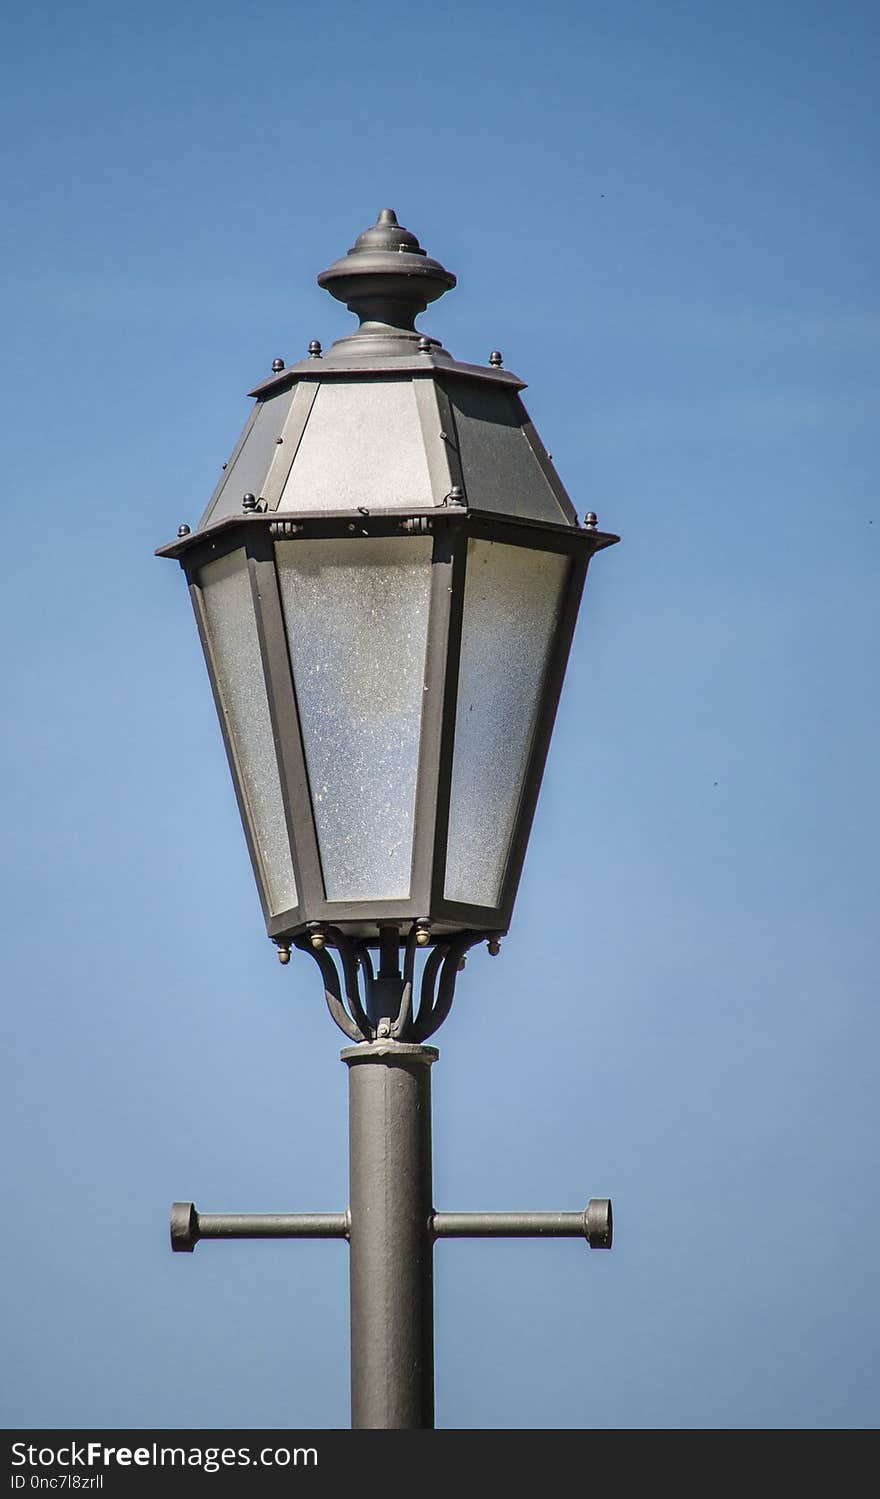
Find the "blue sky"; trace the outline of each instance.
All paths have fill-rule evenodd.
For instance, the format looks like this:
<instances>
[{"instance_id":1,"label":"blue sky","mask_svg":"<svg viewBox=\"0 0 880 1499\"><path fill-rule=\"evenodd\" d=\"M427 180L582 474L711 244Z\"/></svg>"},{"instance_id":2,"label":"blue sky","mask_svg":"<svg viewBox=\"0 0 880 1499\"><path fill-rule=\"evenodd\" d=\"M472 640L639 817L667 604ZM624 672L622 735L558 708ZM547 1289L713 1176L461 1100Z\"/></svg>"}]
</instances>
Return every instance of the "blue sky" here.
<instances>
[{"instance_id":1,"label":"blue sky","mask_svg":"<svg viewBox=\"0 0 880 1499\"><path fill-rule=\"evenodd\" d=\"M3 683L4 1139L2 1290L7 1340L0 1418L9 1427L330 1427L348 1424L347 1253L343 1244L206 1244L188 1259L167 1250L167 1206L178 1196L211 1210L340 1210L346 1203L345 1073L310 961L280 968L265 937L182 577L151 550L197 519L246 414L251 384L351 322L313 280L387 204L459 278L459 287L421 320L461 359L482 362L499 347L577 504L624 537L592 570L513 927L499 959L471 958L434 1069L437 1207L576 1208L592 1195L614 1196L618 1240L610 1256L573 1243L448 1243L437 1246L437 1421L444 1427L866 1427L877 1423L878 690L878 9L870 3L478 3L424 7L289 4L35 4L6 17L0 96L5 186L1 250L7 539Z\"/></svg>"}]
</instances>

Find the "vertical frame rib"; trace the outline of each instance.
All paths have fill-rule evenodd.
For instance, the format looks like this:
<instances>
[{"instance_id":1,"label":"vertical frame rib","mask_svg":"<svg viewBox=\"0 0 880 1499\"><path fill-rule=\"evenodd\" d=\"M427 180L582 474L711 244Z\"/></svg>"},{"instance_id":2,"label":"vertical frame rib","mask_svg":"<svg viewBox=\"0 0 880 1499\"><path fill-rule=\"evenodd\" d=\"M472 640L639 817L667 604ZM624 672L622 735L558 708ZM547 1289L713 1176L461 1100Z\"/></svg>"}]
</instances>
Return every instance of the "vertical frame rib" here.
<instances>
[{"instance_id":1,"label":"vertical frame rib","mask_svg":"<svg viewBox=\"0 0 880 1499\"><path fill-rule=\"evenodd\" d=\"M299 906L307 910L323 899L324 890L312 809L311 797L275 564L274 545L268 529L255 527L248 548L251 584L285 814L291 846Z\"/></svg>"}]
</instances>

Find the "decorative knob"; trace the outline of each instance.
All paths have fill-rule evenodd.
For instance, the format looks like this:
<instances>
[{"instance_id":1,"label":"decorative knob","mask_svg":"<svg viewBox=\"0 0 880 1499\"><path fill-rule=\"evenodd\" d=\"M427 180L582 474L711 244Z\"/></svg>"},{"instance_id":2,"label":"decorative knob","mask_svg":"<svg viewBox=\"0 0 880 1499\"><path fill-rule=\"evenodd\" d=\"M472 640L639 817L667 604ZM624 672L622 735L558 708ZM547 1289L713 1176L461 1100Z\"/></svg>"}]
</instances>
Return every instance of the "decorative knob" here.
<instances>
[{"instance_id":1,"label":"decorative knob","mask_svg":"<svg viewBox=\"0 0 880 1499\"><path fill-rule=\"evenodd\" d=\"M359 235L347 255L319 274L317 282L359 317L363 325L358 336L413 336L415 319L428 305L456 285L456 277L425 252L415 235L399 224L394 209L381 209L376 223Z\"/></svg>"}]
</instances>

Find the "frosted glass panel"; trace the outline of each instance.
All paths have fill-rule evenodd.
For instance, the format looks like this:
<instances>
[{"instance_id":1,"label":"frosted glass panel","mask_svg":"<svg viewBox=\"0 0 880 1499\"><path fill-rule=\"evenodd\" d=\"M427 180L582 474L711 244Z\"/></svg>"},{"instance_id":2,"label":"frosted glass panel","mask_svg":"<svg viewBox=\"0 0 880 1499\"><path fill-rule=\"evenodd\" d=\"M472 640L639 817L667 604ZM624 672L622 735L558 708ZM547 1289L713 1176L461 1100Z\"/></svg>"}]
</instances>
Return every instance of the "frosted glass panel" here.
<instances>
[{"instance_id":1,"label":"frosted glass panel","mask_svg":"<svg viewBox=\"0 0 880 1499\"><path fill-rule=\"evenodd\" d=\"M416 782L423 696L431 566L431 538L360 538L356 540L304 540L278 543L275 550L327 897L331 900L406 899L410 889Z\"/></svg>"},{"instance_id":2,"label":"frosted glass panel","mask_svg":"<svg viewBox=\"0 0 880 1499\"><path fill-rule=\"evenodd\" d=\"M258 640L245 552L240 549L199 569L208 634L216 668L219 691L240 772L240 790L247 808L264 892L270 912L275 915L296 905L296 889Z\"/></svg>"},{"instance_id":3,"label":"frosted glass panel","mask_svg":"<svg viewBox=\"0 0 880 1499\"><path fill-rule=\"evenodd\" d=\"M566 557L478 539L468 544L461 655L452 778L445 894L448 899L487 906L498 904L549 654L555 633L569 563Z\"/></svg>"},{"instance_id":4,"label":"frosted glass panel","mask_svg":"<svg viewBox=\"0 0 880 1499\"><path fill-rule=\"evenodd\" d=\"M413 382L408 379L386 379L375 382L327 382L320 385L279 506L279 512L353 509L360 505L371 507L425 507L434 503Z\"/></svg>"}]
</instances>

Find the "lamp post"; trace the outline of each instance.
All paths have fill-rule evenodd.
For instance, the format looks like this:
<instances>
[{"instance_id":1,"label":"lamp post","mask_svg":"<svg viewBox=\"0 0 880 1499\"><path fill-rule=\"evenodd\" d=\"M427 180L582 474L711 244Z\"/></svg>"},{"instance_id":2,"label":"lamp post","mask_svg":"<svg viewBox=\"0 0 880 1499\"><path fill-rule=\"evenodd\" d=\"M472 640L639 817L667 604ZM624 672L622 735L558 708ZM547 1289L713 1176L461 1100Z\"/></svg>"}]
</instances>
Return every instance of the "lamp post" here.
<instances>
[{"instance_id":1,"label":"lamp post","mask_svg":"<svg viewBox=\"0 0 880 1499\"><path fill-rule=\"evenodd\" d=\"M276 359L269 378L252 391L255 407L196 531L186 528L158 554L177 559L186 572L269 936L286 964L294 947L316 959L329 1012L347 1038L350 1114L350 1207L344 1214L199 1214L191 1202L174 1204L171 1247L191 1252L200 1238L333 1237L348 1239L351 1255L352 1426L362 1428L433 1427L433 1244L438 1237L581 1235L594 1249L611 1247L611 1204L598 1198L578 1213L435 1213L432 1199L430 1077L438 1052L426 1043L448 1015L469 947L486 940L493 955L508 930L587 568L592 555L619 539L578 516L521 402L522 383L493 350L487 366L463 364L415 326L415 317L456 282L387 208L318 281L361 319L357 330L289 367Z\"/></svg>"}]
</instances>

